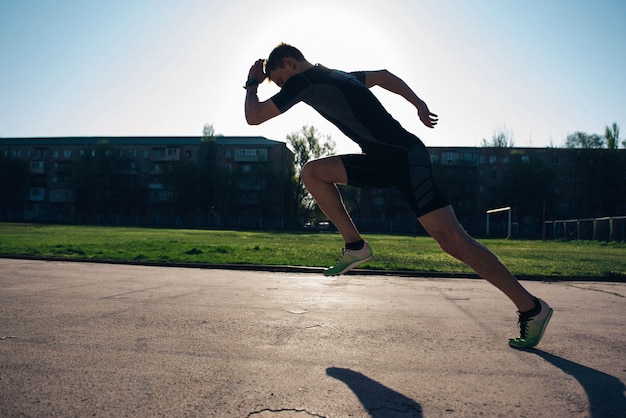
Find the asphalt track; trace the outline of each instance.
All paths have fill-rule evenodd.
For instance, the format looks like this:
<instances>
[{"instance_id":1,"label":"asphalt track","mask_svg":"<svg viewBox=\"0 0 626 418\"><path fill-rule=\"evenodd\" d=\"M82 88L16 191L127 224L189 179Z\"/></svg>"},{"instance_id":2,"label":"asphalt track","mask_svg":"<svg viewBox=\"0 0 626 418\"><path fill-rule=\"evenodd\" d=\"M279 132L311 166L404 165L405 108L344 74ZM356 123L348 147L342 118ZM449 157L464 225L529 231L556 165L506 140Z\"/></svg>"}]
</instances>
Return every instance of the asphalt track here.
<instances>
[{"instance_id":1,"label":"asphalt track","mask_svg":"<svg viewBox=\"0 0 626 418\"><path fill-rule=\"evenodd\" d=\"M330 279L318 274L243 271L0 259L0 416L197 417L626 417L626 283L524 281L525 287L551 304L555 314L541 344L535 350L521 351L509 348L506 340L517 332L515 308L498 290L480 279L418 278L353 274Z\"/></svg>"}]
</instances>

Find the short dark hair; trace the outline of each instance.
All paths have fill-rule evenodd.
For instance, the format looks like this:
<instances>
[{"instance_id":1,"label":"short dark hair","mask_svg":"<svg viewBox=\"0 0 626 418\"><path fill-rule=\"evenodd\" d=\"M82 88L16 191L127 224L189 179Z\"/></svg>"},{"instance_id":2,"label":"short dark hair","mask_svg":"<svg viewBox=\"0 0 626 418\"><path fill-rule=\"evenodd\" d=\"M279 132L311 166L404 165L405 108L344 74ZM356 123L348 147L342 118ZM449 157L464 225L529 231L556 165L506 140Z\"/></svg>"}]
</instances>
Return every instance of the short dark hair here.
<instances>
[{"instance_id":1,"label":"short dark hair","mask_svg":"<svg viewBox=\"0 0 626 418\"><path fill-rule=\"evenodd\" d=\"M283 62L281 61L285 58L292 58L298 61L305 61L305 58L301 52L296 48L290 45L285 43L281 43L270 53L269 57L266 62L265 69L266 74L269 75L269 72L283 67Z\"/></svg>"}]
</instances>

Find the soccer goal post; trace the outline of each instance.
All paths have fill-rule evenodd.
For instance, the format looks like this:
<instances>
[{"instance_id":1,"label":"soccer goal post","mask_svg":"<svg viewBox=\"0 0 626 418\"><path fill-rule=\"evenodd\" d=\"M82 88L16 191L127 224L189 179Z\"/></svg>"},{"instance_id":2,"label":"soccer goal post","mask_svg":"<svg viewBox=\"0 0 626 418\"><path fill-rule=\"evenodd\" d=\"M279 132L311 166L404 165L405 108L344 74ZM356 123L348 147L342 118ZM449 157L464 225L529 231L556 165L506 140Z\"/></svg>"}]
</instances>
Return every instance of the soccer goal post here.
<instances>
[{"instance_id":1,"label":"soccer goal post","mask_svg":"<svg viewBox=\"0 0 626 418\"><path fill-rule=\"evenodd\" d=\"M486 223L486 235L489 236L490 234L490 215L492 214L504 212L508 212L507 238L511 239L511 228L512 224L511 217L511 207L509 206L510 207L506 207L488 210L486 212L487 216Z\"/></svg>"}]
</instances>

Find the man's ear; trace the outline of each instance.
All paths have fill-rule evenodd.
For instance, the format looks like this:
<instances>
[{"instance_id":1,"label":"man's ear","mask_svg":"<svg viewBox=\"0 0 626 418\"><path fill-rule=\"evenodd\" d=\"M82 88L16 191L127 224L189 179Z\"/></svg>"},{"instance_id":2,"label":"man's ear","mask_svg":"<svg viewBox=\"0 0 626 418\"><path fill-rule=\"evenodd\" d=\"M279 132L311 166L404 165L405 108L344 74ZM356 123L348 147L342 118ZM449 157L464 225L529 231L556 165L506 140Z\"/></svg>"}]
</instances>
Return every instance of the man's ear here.
<instances>
[{"instance_id":1,"label":"man's ear","mask_svg":"<svg viewBox=\"0 0 626 418\"><path fill-rule=\"evenodd\" d=\"M295 69L297 65L295 59L291 57L285 57L282 59L283 65L283 67L289 69Z\"/></svg>"}]
</instances>

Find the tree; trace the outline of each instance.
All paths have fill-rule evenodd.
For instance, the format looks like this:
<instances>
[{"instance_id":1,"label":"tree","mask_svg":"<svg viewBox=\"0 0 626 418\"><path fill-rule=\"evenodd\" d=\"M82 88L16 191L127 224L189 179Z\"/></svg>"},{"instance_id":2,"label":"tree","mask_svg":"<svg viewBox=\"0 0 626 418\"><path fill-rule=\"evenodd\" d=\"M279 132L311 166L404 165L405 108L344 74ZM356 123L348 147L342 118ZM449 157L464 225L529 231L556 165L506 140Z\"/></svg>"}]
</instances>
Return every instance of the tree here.
<instances>
[{"instance_id":1,"label":"tree","mask_svg":"<svg viewBox=\"0 0 626 418\"><path fill-rule=\"evenodd\" d=\"M328 134L323 139L315 127L305 125L297 132L287 135L287 140L295 155L296 176L299 175L300 171L309 160L315 159L334 154L336 149L336 144Z\"/></svg>"},{"instance_id":2,"label":"tree","mask_svg":"<svg viewBox=\"0 0 626 418\"><path fill-rule=\"evenodd\" d=\"M207 219L216 220L216 211L222 212L226 212L226 204L229 188L226 181L222 178L224 174L217 163L217 135L212 124L204 124L198 161L198 170L194 175L198 177L199 186L196 190L197 196L197 202L200 212L207 215Z\"/></svg>"},{"instance_id":3,"label":"tree","mask_svg":"<svg viewBox=\"0 0 626 418\"><path fill-rule=\"evenodd\" d=\"M315 159L334 154L336 145L330 136L322 137L315 127L304 125L300 131L292 133L286 136L287 141L295 155L294 164L297 178L305 164L311 159ZM298 179L294 179L296 185L295 190L296 200L307 218L313 218L321 214L311 195L306 190L303 184Z\"/></svg>"},{"instance_id":4,"label":"tree","mask_svg":"<svg viewBox=\"0 0 626 418\"><path fill-rule=\"evenodd\" d=\"M605 136L606 144L608 149L617 149L619 145L619 129L618 124L614 122L611 127L607 126L605 128ZM626 140L623 145L626 147Z\"/></svg>"},{"instance_id":5,"label":"tree","mask_svg":"<svg viewBox=\"0 0 626 418\"><path fill-rule=\"evenodd\" d=\"M203 128L203 134L201 140L201 142L205 143L206 142L216 142L216 137L214 128L212 124L205 124Z\"/></svg>"},{"instance_id":6,"label":"tree","mask_svg":"<svg viewBox=\"0 0 626 418\"><path fill-rule=\"evenodd\" d=\"M603 147L603 139L599 135L595 134L588 134L584 132L578 131L567 136L565 147L570 148L598 149Z\"/></svg>"},{"instance_id":7,"label":"tree","mask_svg":"<svg viewBox=\"0 0 626 418\"><path fill-rule=\"evenodd\" d=\"M492 137L491 142L483 138L482 143L482 147L505 148L514 148L514 141L512 131L507 131L505 127L501 128L498 128Z\"/></svg>"}]
</instances>

